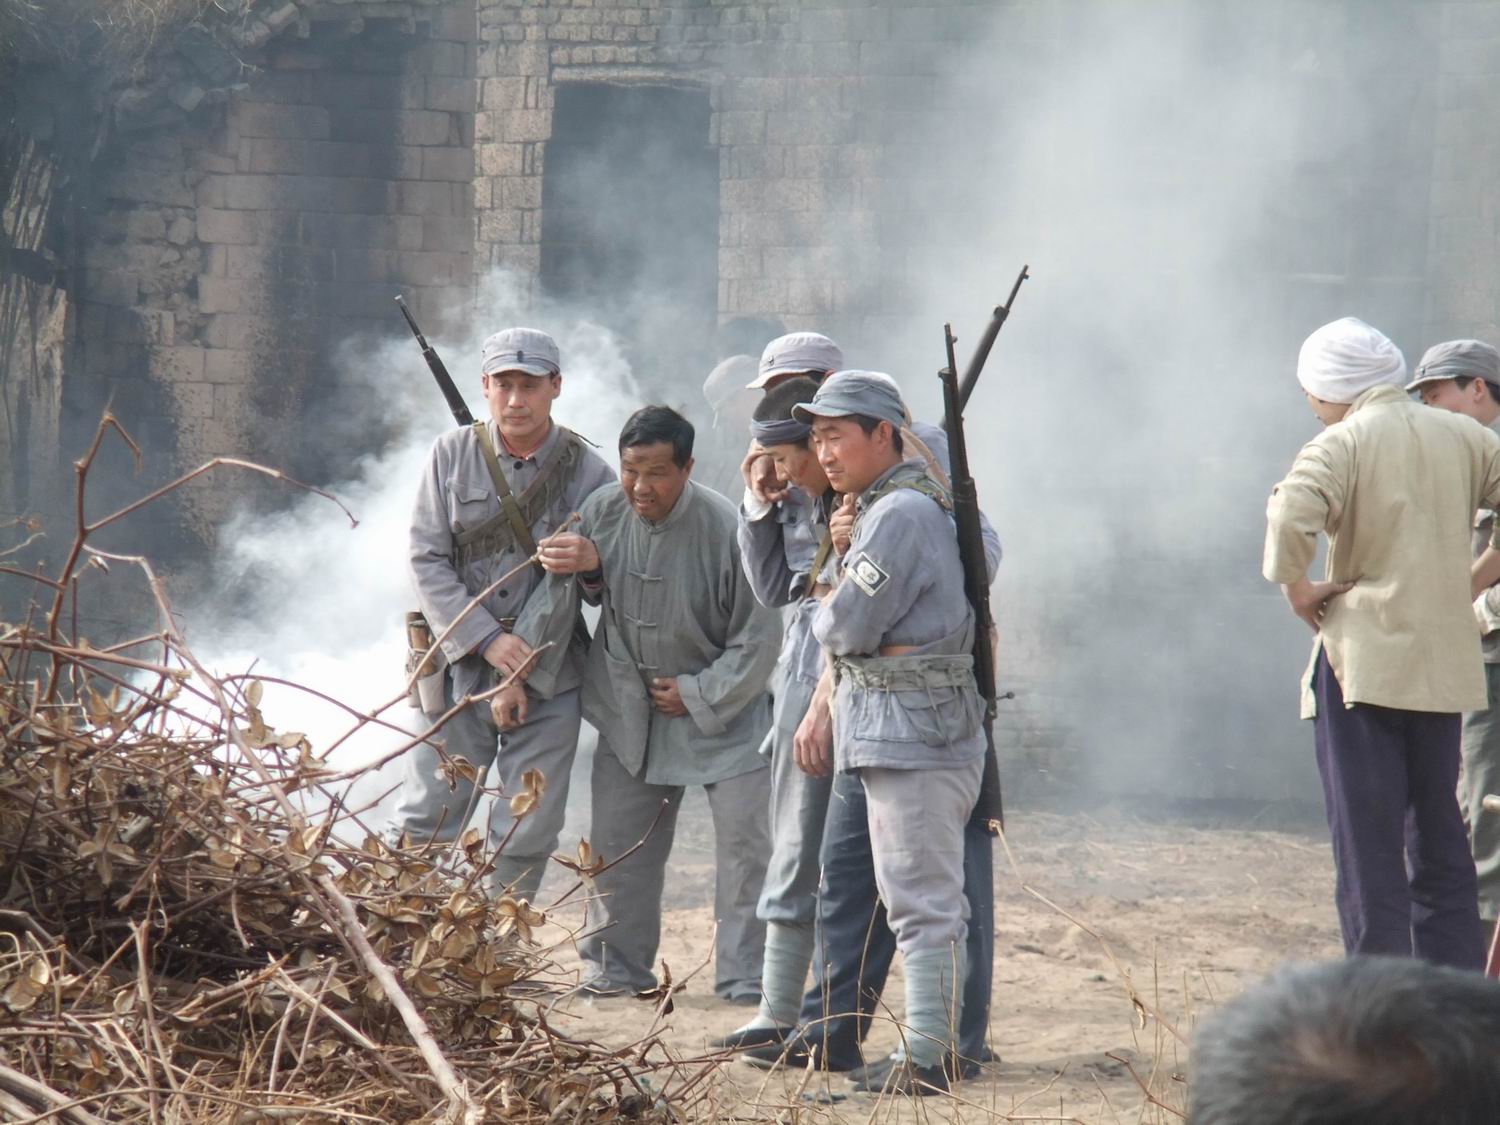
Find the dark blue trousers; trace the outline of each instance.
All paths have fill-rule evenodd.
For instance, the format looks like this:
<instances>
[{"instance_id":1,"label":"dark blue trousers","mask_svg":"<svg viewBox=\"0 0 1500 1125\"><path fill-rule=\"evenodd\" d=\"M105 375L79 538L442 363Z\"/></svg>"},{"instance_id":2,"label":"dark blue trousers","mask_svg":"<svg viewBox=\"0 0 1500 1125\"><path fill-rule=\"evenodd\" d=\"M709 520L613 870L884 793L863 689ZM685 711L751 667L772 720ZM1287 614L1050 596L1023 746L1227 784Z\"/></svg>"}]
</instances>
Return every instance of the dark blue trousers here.
<instances>
[{"instance_id":1,"label":"dark blue trousers","mask_svg":"<svg viewBox=\"0 0 1500 1125\"><path fill-rule=\"evenodd\" d=\"M1336 868L1336 901L1346 953L1415 956L1437 964L1482 971L1485 958L1478 912L1475 868L1456 796L1460 751L1460 715L1409 711L1364 704L1345 708L1342 691L1325 655L1320 652L1313 677L1318 711L1315 727L1316 750Z\"/></svg>"},{"instance_id":2,"label":"dark blue trousers","mask_svg":"<svg viewBox=\"0 0 1500 1125\"><path fill-rule=\"evenodd\" d=\"M827 1067L845 1070L862 1064L861 1043L880 1004L880 997L896 951L896 942L878 898L863 787L855 774L841 773L834 778L824 830L812 985L805 995L800 1016L807 1040L816 1046ZM965 892L971 911L967 941L968 971L959 1030L959 1049L964 1058L983 1060L988 1026L993 967L994 903L992 875L992 837L980 827L970 824L965 835Z\"/></svg>"}]
</instances>

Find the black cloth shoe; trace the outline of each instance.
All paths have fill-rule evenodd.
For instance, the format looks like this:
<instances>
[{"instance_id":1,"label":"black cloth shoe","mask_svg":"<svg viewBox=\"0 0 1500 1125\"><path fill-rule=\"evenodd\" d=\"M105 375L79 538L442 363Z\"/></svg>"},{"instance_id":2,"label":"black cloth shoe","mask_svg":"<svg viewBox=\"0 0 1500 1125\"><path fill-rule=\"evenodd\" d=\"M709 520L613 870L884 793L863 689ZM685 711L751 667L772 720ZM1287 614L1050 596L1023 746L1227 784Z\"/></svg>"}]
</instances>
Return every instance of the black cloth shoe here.
<instances>
[{"instance_id":1,"label":"black cloth shoe","mask_svg":"<svg viewBox=\"0 0 1500 1125\"><path fill-rule=\"evenodd\" d=\"M739 1051L751 1048L774 1047L779 1049L793 1033L793 1028L778 1026L759 1028L742 1028L723 1037L710 1040L708 1045L715 1050L734 1050Z\"/></svg>"},{"instance_id":2,"label":"black cloth shoe","mask_svg":"<svg viewBox=\"0 0 1500 1125\"><path fill-rule=\"evenodd\" d=\"M895 1061L880 1079L873 1076L866 1082L855 1082L854 1087L855 1091L893 1096L925 1097L949 1092L949 1081L946 1069L941 1065L926 1067L915 1066L908 1058Z\"/></svg>"},{"instance_id":3,"label":"black cloth shoe","mask_svg":"<svg viewBox=\"0 0 1500 1125\"><path fill-rule=\"evenodd\" d=\"M811 1058L814 1068L823 1071L841 1073L851 1071L860 1065L859 1059L847 1060L836 1057L826 1057L818 1045L810 1047L809 1042L804 1036L789 1034L783 1043L745 1049L737 1057L756 1068L768 1070L779 1066L791 1069L803 1069L807 1067Z\"/></svg>"},{"instance_id":4,"label":"black cloth shoe","mask_svg":"<svg viewBox=\"0 0 1500 1125\"><path fill-rule=\"evenodd\" d=\"M950 1077L956 1081L971 1080L981 1075L985 1066L999 1063L1002 1059L986 1044L978 1060L964 1056L950 1056L949 1067Z\"/></svg>"},{"instance_id":5,"label":"black cloth shoe","mask_svg":"<svg viewBox=\"0 0 1500 1125\"><path fill-rule=\"evenodd\" d=\"M893 1054L877 1058L867 1064L854 1068L847 1073L849 1080L858 1086L862 1084L872 1084L878 1089L881 1083L897 1061L896 1056Z\"/></svg>"}]
</instances>

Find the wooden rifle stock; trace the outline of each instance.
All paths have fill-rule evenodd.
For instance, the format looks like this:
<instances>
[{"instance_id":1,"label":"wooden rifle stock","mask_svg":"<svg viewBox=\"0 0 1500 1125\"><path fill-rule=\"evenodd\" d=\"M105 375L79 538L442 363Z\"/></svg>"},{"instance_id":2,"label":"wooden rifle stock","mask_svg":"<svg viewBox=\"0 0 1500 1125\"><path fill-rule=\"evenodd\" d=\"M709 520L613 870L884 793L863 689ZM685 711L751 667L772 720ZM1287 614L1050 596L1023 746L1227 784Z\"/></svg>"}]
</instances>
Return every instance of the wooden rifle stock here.
<instances>
[{"instance_id":1,"label":"wooden rifle stock","mask_svg":"<svg viewBox=\"0 0 1500 1125\"><path fill-rule=\"evenodd\" d=\"M971 818L991 833L998 835L1003 825L1003 802L994 732L997 695L995 659L991 641L993 625L989 599L989 577L981 531L976 486L969 467L962 415L962 405L951 325L944 324L947 365L939 374L943 386L945 425L949 446L949 472L957 537L964 578L965 593L975 615L974 674L984 707L983 726L986 743L984 768L979 796Z\"/></svg>"}]
</instances>

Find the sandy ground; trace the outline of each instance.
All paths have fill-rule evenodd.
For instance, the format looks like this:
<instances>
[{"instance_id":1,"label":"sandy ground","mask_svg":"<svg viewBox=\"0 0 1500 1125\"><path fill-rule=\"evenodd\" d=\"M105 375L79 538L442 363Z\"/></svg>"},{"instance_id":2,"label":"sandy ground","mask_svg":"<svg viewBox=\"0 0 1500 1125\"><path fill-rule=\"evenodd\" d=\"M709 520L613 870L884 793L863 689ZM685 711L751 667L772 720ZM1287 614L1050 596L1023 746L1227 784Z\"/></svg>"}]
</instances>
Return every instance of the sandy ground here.
<instances>
[{"instance_id":1,"label":"sandy ground","mask_svg":"<svg viewBox=\"0 0 1500 1125\"><path fill-rule=\"evenodd\" d=\"M1130 1068L1168 1105L1182 1107L1186 1053L1179 1043L1202 1013L1285 960L1326 958L1340 954L1331 896L1331 860L1323 829L1305 821L1274 829L1246 823L1102 813L1090 816L1016 810L1007 835L1014 863L997 855L997 921L992 1043L1003 1061L955 1091L958 1100L879 1105L870 1096L854 1094L841 1076L773 1075L733 1061L722 1068L718 1098L741 1113L870 1121L885 1117L1103 1122L1172 1121L1180 1118L1146 1099ZM685 808L673 859L661 955L678 979L705 963L711 947L712 840L700 797ZM693 1057L704 1053L706 1040L742 1023L749 1011L714 998L711 965L694 976L656 1029L674 1050ZM633 999L577 1000L561 1003L553 1015L560 1030L617 1045L636 1042L653 1030L653 1005ZM889 1022L872 1033L875 1044L889 1048L898 1033ZM559 923L578 925L580 914L566 907L555 914ZM901 991L894 981L887 997L899 1015Z\"/></svg>"}]
</instances>

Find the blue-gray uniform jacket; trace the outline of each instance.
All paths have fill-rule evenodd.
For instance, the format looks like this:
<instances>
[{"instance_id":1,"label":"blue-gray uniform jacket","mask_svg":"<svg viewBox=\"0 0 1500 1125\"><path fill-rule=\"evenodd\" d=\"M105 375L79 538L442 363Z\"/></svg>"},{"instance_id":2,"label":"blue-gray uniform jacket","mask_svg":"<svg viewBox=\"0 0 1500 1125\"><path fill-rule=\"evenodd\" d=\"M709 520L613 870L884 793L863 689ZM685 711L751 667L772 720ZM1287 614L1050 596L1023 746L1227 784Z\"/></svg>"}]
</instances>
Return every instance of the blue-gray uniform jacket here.
<instances>
[{"instance_id":1,"label":"blue-gray uniform jacket","mask_svg":"<svg viewBox=\"0 0 1500 1125\"><path fill-rule=\"evenodd\" d=\"M934 499L911 487L891 487L927 476L922 461L908 459L881 476L856 500L856 519L839 586L823 599L813 617L813 634L834 659L837 681L833 707L837 768L945 768L971 761L985 753L981 702L973 675L974 614L964 594L962 568L951 514ZM907 654L881 657L880 649L896 645L911 649Z\"/></svg>"},{"instance_id":2,"label":"blue-gray uniform jacket","mask_svg":"<svg viewBox=\"0 0 1500 1125\"><path fill-rule=\"evenodd\" d=\"M457 537L495 517L502 507L475 434L467 425L443 433L433 445L414 503L409 534L408 568L411 582L434 636L441 635L477 594L525 560L528 554L513 543L496 553L469 553L458 548ZM472 609L442 643L442 652L451 667L455 699L491 686L489 666L477 649L507 621L517 617L537 586L541 572L535 566L526 568ZM530 530L538 540L555 530L599 487L616 479L611 468L586 445L580 445L577 463L565 484L560 474L551 475L546 502ZM566 642L544 652L528 676L527 688L545 698L580 685L582 676L583 645ZM520 498L537 477L564 433L555 423L539 448L526 459L508 455L492 420L485 423L512 493Z\"/></svg>"},{"instance_id":3,"label":"blue-gray uniform jacket","mask_svg":"<svg viewBox=\"0 0 1500 1125\"><path fill-rule=\"evenodd\" d=\"M599 490L581 505L579 529L599 550L601 581L553 574L529 604L517 629L562 642L568 635L580 594L603 609L584 670L583 712L623 765L651 785L707 785L765 767L757 751L771 717L766 688L780 641L776 615L756 602L747 582L735 538L735 511L730 501L691 480L669 515L652 525L634 511L617 483ZM688 714L668 717L652 709L646 683L654 677L675 678Z\"/></svg>"},{"instance_id":4,"label":"blue-gray uniform jacket","mask_svg":"<svg viewBox=\"0 0 1500 1125\"><path fill-rule=\"evenodd\" d=\"M823 665L823 651L811 629L812 614L819 603L808 595L816 584L832 584L839 559L831 555L819 578L811 579L809 573L826 525L828 502L820 503L793 486L785 499L753 516L743 505L739 511L738 534L740 549L755 597L764 605L775 608L790 607L783 619L784 637L777 673L814 685L821 676ZM948 446L945 432L938 426L915 421L910 427L947 471L948 467ZM990 522L981 513L981 528L989 580L993 581L1001 558L1001 544Z\"/></svg>"}]
</instances>

